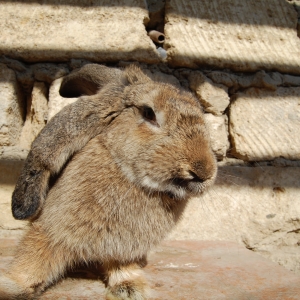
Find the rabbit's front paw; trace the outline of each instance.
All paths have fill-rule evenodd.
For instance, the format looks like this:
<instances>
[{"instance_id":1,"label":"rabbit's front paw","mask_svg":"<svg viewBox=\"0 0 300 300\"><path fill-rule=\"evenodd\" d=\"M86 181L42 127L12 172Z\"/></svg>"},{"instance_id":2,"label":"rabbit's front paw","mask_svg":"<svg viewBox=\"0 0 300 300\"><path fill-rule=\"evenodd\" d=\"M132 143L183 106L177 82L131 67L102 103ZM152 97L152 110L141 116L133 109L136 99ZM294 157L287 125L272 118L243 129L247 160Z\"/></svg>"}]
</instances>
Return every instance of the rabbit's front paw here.
<instances>
[{"instance_id":1,"label":"rabbit's front paw","mask_svg":"<svg viewBox=\"0 0 300 300\"><path fill-rule=\"evenodd\" d=\"M28 219L36 215L39 211L44 201L45 197L47 193L49 177L50 177L50 172L46 170L27 170L25 169L19 178L12 196L12 212L15 219L23 220Z\"/></svg>"}]
</instances>

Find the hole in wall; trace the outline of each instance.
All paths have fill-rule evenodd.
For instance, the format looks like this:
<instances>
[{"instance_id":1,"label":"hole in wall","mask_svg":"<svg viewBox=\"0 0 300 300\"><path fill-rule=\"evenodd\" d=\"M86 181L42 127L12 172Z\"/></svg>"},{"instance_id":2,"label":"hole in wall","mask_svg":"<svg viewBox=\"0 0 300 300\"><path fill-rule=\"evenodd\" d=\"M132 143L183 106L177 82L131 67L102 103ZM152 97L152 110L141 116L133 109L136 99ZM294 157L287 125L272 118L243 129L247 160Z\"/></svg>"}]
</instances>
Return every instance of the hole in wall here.
<instances>
[{"instance_id":1,"label":"hole in wall","mask_svg":"<svg viewBox=\"0 0 300 300\"><path fill-rule=\"evenodd\" d=\"M159 54L162 59L165 59L167 56L167 54L163 47L163 46L165 39L164 33L165 13L165 0L162 1L158 0L146 0L147 4L149 13L149 19L150 19L147 25L146 26L146 32L147 30L149 36L155 45Z\"/></svg>"},{"instance_id":2,"label":"hole in wall","mask_svg":"<svg viewBox=\"0 0 300 300\"><path fill-rule=\"evenodd\" d=\"M162 0L146 0L148 8L150 21L148 23L146 27L147 32L151 31L149 30L155 30L164 33L164 29L165 11L165 0L161 1Z\"/></svg>"}]
</instances>

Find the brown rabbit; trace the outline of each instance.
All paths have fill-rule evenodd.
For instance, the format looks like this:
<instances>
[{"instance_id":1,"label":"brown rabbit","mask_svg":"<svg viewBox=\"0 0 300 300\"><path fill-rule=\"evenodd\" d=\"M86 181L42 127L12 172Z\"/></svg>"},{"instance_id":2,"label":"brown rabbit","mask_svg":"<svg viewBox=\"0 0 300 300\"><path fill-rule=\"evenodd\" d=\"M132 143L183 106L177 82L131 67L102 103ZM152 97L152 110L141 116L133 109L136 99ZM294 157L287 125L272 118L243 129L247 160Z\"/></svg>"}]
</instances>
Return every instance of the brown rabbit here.
<instances>
[{"instance_id":1,"label":"brown rabbit","mask_svg":"<svg viewBox=\"0 0 300 300\"><path fill-rule=\"evenodd\" d=\"M70 140L60 142L66 146L56 151L62 156L51 166L52 156L48 159L50 167L47 171L47 182L50 170L59 170L69 156L78 151L66 165L43 204L39 201L38 210L27 207L29 211L38 211L26 235L21 242L8 274L0 282L0 296L21 299L30 299L36 296L49 285L59 279L67 269L81 262L100 262L106 271L107 279L107 299L147 299L147 285L140 266L144 260L149 250L160 242L176 224L190 198L199 195L213 183L216 175L216 162L211 147L201 108L197 100L189 93L178 89L170 85L154 82L135 66L130 66L124 70L118 80L105 86L94 96L80 98L73 107L85 111L86 99L93 99L93 106L97 103L101 106L102 98L110 93L115 96L110 102L105 98L105 105L111 105L108 122L98 107L93 108L97 111L97 121L91 125L103 124L94 136L89 131L89 137L74 147L72 139L79 140L75 133ZM48 124L38 139L46 141L54 139L53 132L57 132L56 125L64 131L63 136L67 131L59 121L66 124L73 124L72 115L61 112L68 120L57 117L57 123ZM25 168L33 169L29 159ZM36 151L39 145L35 142L32 151ZM89 112L95 114L90 105ZM109 107L103 107L108 113ZM47 131L48 126L54 128ZM84 146L89 138L92 139ZM87 121L83 126L89 125Z\"/></svg>"}]
</instances>

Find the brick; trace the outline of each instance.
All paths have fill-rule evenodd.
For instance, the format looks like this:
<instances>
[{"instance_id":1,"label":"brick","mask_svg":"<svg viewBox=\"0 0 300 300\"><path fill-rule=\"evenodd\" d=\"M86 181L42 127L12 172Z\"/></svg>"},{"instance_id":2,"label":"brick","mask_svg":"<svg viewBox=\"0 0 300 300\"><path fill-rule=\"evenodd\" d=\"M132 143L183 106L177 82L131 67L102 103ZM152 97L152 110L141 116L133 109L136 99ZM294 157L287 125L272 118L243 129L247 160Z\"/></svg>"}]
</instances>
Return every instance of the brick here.
<instances>
[{"instance_id":1,"label":"brick","mask_svg":"<svg viewBox=\"0 0 300 300\"><path fill-rule=\"evenodd\" d=\"M229 104L228 88L225 85L214 83L202 73L198 71L191 73L188 78L190 87L195 93L206 112L212 113L215 115L221 115L225 110Z\"/></svg>"},{"instance_id":2,"label":"brick","mask_svg":"<svg viewBox=\"0 0 300 300\"><path fill-rule=\"evenodd\" d=\"M0 126L0 146L12 146L17 144L19 139L23 123L23 112L24 112L22 100L23 100L16 78L14 71L8 68L4 64L0 64Z\"/></svg>"},{"instance_id":3,"label":"brick","mask_svg":"<svg viewBox=\"0 0 300 300\"><path fill-rule=\"evenodd\" d=\"M228 125L227 116L215 116L212 114L205 114L205 122L206 120L208 126L211 139L212 147L213 150L216 156L220 159L224 158L229 147L228 132Z\"/></svg>"},{"instance_id":4,"label":"brick","mask_svg":"<svg viewBox=\"0 0 300 300\"><path fill-rule=\"evenodd\" d=\"M155 46L147 35L145 24L149 19L146 4L143 0L122 0L114 1L113 5L107 0L88 1L88 4L78 0L69 0L65 1L54 0L50 1L19 2L12 1L0 2L0 25L1 29L0 44L0 54L31 62L46 61L67 61L73 58L86 59L99 62L104 62L124 60L135 60L150 63L158 63L159 59Z\"/></svg>"},{"instance_id":5,"label":"brick","mask_svg":"<svg viewBox=\"0 0 300 300\"><path fill-rule=\"evenodd\" d=\"M173 66L197 68L201 66L207 66L221 68L228 68L238 71L255 71L261 69L269 69L283 72L300 74L300 42L297 36L297 13L292 5L283 0L266 1L262 0L250 0L246 1L232 0L210 0L185 2L181 0L168 0L166 7L166 18L165 31L166 41L164 46L168 54L168 62Z\"/></svg>"},{"instance_id":6,"label":"brick","mask_svg":"<svg viewBox=\"0 0 300 300\"><path fill-rule=\"evenodd\" d=\"M235 101L230 105L229 128L233 148L232 152L236 157L252 161L267 160L271 160L278 157L295 160L300 159L300 140L299 136L300 128L300 87L290 88L281 88L273 91L252 88L243 93L238 93Z\"/></svg>"},{"instance_id":7,"label":"brick","mask_svg":"<svg viewBox=\"0 0 300 300\"><path fill-rule=\"evenodd\" d=\"M33 88L31 97L27 104L28 105L26 119L25 123L22 130L20 141L21 146L26 149L30 149L31 144L38 134L42 129L45 125L47 121L48 111L48 90L44 82L35 82Z\"/></svg>"},{"instance_id":8,"label":"brick","mask_svg":"<svg viewBox=\"0 0 300 300\"><path fill-rule=\"evenodd\" d=\"M69 104L70 104L74 102L79 98L65 98L61 96L60 97L59 91L63 78L59 78L55 80L54 80L51 85L49 91L48 113L48 121L64 107Z\"/></svg>"}]
</instances>

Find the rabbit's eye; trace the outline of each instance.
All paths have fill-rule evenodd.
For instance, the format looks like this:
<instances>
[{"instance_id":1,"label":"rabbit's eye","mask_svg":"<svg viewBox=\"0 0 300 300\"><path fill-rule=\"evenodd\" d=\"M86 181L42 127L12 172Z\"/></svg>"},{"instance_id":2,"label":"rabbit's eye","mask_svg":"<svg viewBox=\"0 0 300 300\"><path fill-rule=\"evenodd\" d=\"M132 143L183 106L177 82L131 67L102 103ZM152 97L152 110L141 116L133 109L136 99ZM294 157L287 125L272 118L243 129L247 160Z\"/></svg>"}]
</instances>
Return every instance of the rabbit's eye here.
<instances>
[{"instance_id":1,"label":"rabbit's eye","mask_svg":"<svg viewBox=\"0 0 300 300\"><path fill-rule=\"evenodd\" d=\"M158 125L157 123L156 116L152 108L148 106L143 106L142 109L142 115L145 120L153 124L154 125Z\"/></svg>"}]
</instances>

